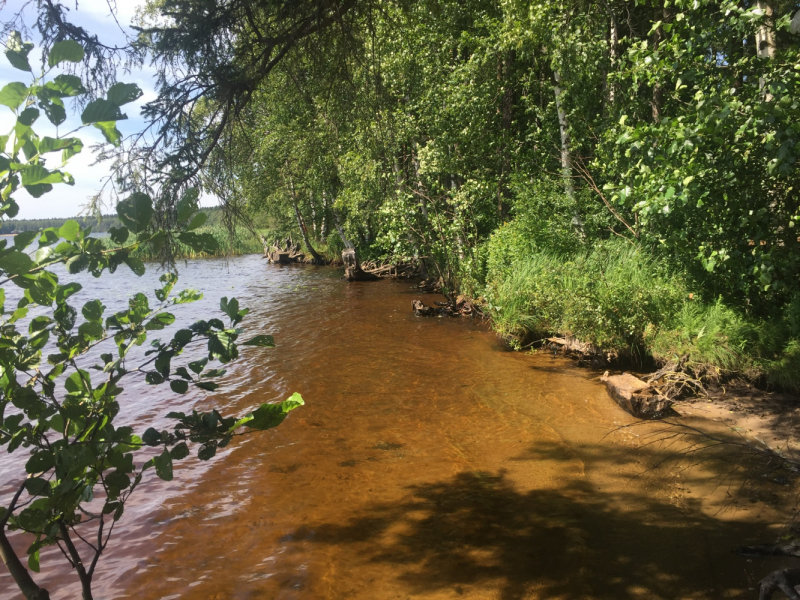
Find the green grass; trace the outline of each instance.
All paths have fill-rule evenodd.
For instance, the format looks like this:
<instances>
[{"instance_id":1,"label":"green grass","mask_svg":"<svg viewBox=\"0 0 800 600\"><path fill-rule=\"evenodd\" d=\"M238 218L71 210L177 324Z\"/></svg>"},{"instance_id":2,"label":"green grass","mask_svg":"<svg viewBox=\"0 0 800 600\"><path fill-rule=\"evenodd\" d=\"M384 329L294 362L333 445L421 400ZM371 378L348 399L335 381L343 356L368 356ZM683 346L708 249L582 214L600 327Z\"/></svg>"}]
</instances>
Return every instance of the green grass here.
<instances>
[{"instance_id":1,"label":"green grass","mask_svg":"<svg viewBox=\"0 0 800 600\"><path fill-rule=\"evenodd\" d=\"M261 243L248 230L237 228L232 239L227 229L220 223L197 228L194 232L199 234L209 233L217 240L218 250L212 253L197 252L190 247L175 239L173 247L174 258L181 259L217 256L235 256L247 254L260 254L264 251ZM156 248L147 243L142 243L132 254L144 262L159 260L161 256ZM103 238L105 243L111 247L113 243L110 238Z\"/></svg>"},{"instance_id":2,"label":"green grass","mask_svg":"<svg viewBox=\"0 0 800 600\"><path fill-rule=\"evenodd\" d=\"M568 335L590 344L600 353L618 356L641 364L651 360L660 364L679 362L696 375L708 378L722 378L739 375L762 380L786 389L800 391L800 298L769 319L755 319L718 301L704 302L689 286L686 279L644 249L621 241L614 240L597 245L591 250L564 255L542 252L530 254L488 272L485 294L495 329L517 347L553 334Z\"/></svg>"}]
</instances>

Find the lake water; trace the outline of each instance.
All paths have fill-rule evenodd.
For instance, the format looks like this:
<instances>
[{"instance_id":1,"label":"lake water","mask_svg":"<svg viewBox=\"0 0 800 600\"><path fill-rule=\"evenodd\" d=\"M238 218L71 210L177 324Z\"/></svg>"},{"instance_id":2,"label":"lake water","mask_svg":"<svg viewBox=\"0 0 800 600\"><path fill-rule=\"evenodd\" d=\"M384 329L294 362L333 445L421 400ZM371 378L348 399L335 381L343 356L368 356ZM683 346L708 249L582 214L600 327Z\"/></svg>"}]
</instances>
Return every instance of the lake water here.
<instances>
[{"instance_id":1,"label":"lake water","mask_svg":"<svg viewBox=\"0 0 800 600\"><path fill-rule=\"evenodd\" d=\"M779 564L775 561L747 561L729 551L745 543L772 541L781 512L763 502L730 504L731 480L722 464L713 460L686 471L681 464L650 470L676 449L655 441L658 424L618 429L633 422L608 396L596 373L549 354L508 353L484 325L463 319L415 319L409 303L420 296L408 281L345 283L335 269L269 265L256 255L226 261L210 259L181 264L179 286L202 289L206 299L175 311L180 327L218 308L220 296L235 296L252 311L245 321L248 336L266 332L276 337L276 349L245 348L218 391L178 396L138 380L125 385L124 412L143 429L154 422L167 427L166 412L216 406L225 414L242 414L263 402L279 401L298 391L307 401L276 430L238 439L207 464L189 458L178 465L172 483L157 481L153 473L129 505L95 577L95 598L180 599L594 599L752 598L756 581ZM155 269L138 279L123 267L116 274L96 280L86 275L73 277L85 286L72 304L103 296L110 312L122 307L132 292L157 287ZM58 551L42 556L42 574L36 577L59 599L79 598L77 580ZM21 477L9 455L0 456L0 493L6 493ZM0 600L19 599L7 573L0 571ZM788 491L778 486L772 494L778 507Z\"/></svg>"}]
</instances>

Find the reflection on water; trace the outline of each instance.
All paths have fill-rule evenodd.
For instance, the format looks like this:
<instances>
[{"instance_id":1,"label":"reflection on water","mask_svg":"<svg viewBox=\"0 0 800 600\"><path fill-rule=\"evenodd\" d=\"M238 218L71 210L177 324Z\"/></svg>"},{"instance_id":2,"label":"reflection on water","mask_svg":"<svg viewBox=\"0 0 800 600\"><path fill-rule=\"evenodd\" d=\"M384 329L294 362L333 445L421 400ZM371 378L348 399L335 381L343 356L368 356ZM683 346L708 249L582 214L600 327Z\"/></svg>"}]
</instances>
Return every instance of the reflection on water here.
<instances>
[{"instance_id":1,"label":"reflection on water","mask_svg":"<svg viewBox=\"0 0 800 600\"><path fill-rule=\"evenodd\" d=\"M236 295L250 310L247 333L274 333L279 347L273 350L245 349L218 393L177 397L141 383L126 386L129 414L144 424L176 408L219 406L234 414L299 391L308 402L276 430L239 440L211 462L183 461L173 482L148 484L126 515L96 578L97 597L150 599L485 598L512 600L527 598L712 598L753 596L749 589L774 563L749 563L730 554L730 548L770 535L759 523L774 517L763 508L720 513L725 493L716 489L710 464L679 476L671 471L636 477L668 451L657 445L636 448L638 429L608 434L630 420L609 398L593 372L575 369L563 359L505 352L484 327L462 320L413 318L409 305L415 295L407 282L345 283L329 268L272 267L254 256L229 261L193 261L182 269L181 284L204 290L207 299L179 315L179 326L217 306L221 295ZM120 302L143 281L122 273L97 283ZM43 559L43 574L51 587L75 579L53 554ZM0 600L15 598L6 574L0 576ZM77 586L61 589L53 598L76 598Z\"/></svg>"}]
</instances>

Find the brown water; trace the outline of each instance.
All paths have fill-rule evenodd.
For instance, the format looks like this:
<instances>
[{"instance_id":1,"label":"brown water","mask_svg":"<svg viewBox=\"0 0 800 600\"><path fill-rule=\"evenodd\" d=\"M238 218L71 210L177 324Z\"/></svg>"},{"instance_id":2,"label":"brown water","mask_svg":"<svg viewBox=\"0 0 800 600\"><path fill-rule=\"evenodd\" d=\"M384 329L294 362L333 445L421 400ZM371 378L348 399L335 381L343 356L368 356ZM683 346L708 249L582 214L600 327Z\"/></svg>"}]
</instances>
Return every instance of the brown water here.
<instances>
[{"instance_id":1,"label":"brown water","mask_svg":"<svg viewBox=\"0 0 800 600\"><path fill-rule=\"evenodd\" d=\"M548 354L507 353L484 326L464 320L414 318L409 303L418 296L407 282L344 283L329 269L272 267L255 257L243 257L226 266L222 261L195 261L184 269L183 282L207 291L206 303L182 318L187 321L232 293L253 310L248 320L251 331L276 334L277 350L248 349L230 372L226 386L215 395L182 397L180 408L220 406L232 414L300 392L307 402L276 430L239 441L209 463L183 461L172 483L151 482L127 513L96 578L97 598L178 599L557 599L650 599L754 597L753 582L777 566L776 562L750 562L729 552L733 546L775 538L766 526L781 515L760 502L734 512L728 503L731 480L721 479L723 466L710 462L688 471L672 468L647 471L676 448L640 442L655 431L651 425L616 431L632 420L611 401L596 374ZM143 424L175 408L174 397L142 384L129 387L129 412ZM59 598L78 598L73 575L59 566L59 554L43 557L43 578ZM0 574L0 600L15 598L8 575ZM122 276L119 295L142 283Z\"/></svg>"}]
</instances>

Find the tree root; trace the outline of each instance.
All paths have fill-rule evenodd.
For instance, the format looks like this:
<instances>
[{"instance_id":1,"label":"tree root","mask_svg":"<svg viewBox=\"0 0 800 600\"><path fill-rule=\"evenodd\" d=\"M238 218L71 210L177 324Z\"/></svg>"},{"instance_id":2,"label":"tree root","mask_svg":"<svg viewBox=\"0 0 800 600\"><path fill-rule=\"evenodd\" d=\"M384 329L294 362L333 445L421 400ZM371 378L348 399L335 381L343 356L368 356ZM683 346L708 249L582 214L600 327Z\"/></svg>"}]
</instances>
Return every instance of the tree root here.
<instances>
[{"instance_id":1,"label":"tree root","mask_svg":"<svg viewBox=\"0 0 800 600\"><path fill-rule=\"evenodd\" d=\"M759 600L771 600L776 591L780 591L784 593L789 600L800 600L800 596L795 588L800 585L800 568L788 568L775 571L760 581L760 587Z\"/></svg>"}]
</instances>

